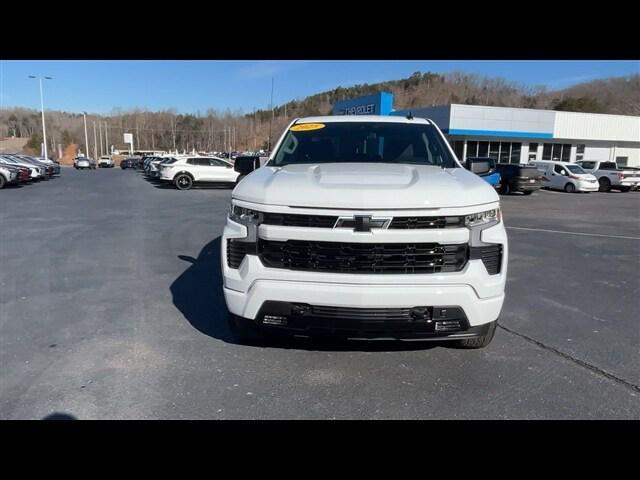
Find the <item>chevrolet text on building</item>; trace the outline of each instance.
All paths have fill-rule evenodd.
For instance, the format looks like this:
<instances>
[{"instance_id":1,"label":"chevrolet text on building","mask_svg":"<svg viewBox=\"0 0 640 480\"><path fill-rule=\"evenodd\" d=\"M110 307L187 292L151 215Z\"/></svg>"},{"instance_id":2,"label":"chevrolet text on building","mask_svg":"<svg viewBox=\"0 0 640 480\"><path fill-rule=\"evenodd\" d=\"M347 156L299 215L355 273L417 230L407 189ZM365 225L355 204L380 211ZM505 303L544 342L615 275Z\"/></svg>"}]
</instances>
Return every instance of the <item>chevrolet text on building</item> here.
<instances>
[{"instance_id":1,"label":"chevrolet text on building","mask_svg":"<svg viewBox=\"0 0 640 480\"><path fill-rule=\"evenodd\" d=\"M462 167L437 126L429 120L386 116L332 116L295 119L281 136L267 164L244 177L235 188L221 244L224 294L235 332L244 340L255 339L267 330L282 330L305 335L327 333L349 337L424 338L454 340L467 349L483 347L491 341L504 299L508 251L507 238L495 190L480 177ZM490 165L477 165L476 173Z\"/></svg>"}]
</instances>

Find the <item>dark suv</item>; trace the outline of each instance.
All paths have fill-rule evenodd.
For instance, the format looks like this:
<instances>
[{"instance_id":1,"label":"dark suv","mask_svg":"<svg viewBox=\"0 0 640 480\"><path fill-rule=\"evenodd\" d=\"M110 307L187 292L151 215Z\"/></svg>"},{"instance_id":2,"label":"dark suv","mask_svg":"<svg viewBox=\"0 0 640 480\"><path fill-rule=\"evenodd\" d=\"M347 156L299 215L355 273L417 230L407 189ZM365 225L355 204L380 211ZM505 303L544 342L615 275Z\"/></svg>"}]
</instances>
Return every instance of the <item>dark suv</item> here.
<instances>
[{"instance_id":1,"label":"dark suv","mask_svg":"<svg viewBox=\"0 0 640 480\"><path fill-rule=\"evenodd\" d=\"M128 168L135 169L137 165L136 159L134 158L126 158L121 161L120 165L121 169L126 169Z\"/></svg>"},{"instance_id":2,"label":"dark suv","mask_svg":"<svg viewBox=\"0 0 640 480\"><path fill-rule=\"evenodd\" d=\"M528 196L542 187L540 173L535 167L530 165L506 164L496 164L496 170L501 174L501 184L500 193L505 194L509 194L515 192L521 192Z\"/></svg>"}]
</instances>

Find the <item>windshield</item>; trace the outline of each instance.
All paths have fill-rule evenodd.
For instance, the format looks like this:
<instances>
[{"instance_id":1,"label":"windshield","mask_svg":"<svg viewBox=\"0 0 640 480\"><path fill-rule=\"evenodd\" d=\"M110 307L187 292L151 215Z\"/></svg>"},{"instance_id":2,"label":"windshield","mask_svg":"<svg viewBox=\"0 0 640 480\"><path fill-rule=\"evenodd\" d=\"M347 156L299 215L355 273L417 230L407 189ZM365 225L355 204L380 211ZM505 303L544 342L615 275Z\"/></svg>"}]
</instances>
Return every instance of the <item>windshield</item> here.
<instances>
[{"instance_id":1,"label":"windshield","mask_svg":"<svg viewBox=\"0 0 640 480\"><path fill-rule=\"evenodd\" d=\"M324 124L296 124L289 130L269 166L282 166L292 164L317 163L337 163L356 162L431 165L446 168L455 168L459 167L445 145L443 140L432 125L422 123L418 124L374 122L332 122Z\"/></svg>"},{"instance_id":2,"label":"windshield","mask_svg":"<svg viewBox=\"0 0 640 480\"><path fill-rule=\"evenodd\" d=\"M566 168L571 172L577 174L586 174L585 170L579 166L577 165L566 165L565 168Z\"/></svg>"}]
</instances>

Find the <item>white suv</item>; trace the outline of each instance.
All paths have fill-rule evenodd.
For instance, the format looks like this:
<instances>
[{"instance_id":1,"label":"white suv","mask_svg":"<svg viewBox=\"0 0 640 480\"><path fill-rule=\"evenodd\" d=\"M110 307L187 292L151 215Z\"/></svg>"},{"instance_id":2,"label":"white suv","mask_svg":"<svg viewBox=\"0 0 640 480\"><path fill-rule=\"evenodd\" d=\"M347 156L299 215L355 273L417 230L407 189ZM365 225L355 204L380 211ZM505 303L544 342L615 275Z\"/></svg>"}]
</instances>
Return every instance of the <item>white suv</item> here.
<instances>
[{"instance_id":1,"label":"white suv","mask_svg":"<svg viewBox=\"0 0 640 480\"><path fill-rule=\"evenodd\" d=\"M248 174L233 190L230 210L222 238L221 251L224 294L234 332L243 341L255 341L270 329L306 335L327 333L352 338L368 337L415 338L454 340L464 348L481 348L492 340L504 299L508 248L497 192L477 174L488 171L489 165L476 164L473 172L462 167L438 127L429 120L389 116L333 116L295 119L281 136L267 164Z\"/></svg>"},{"instance_id":2,"label":"white suv","mask_svg":"<svg viewBox=\"0 0 640 480\"><path fill-rule=\"evenodd\" d=\"M158 164L160 180L173 183L179 190L189 190L197 183L209 183L213 184L220 183L234 185L239 174L234 169L231 163L223 159L215 157L192 156L170 159Z\"/></svg>"},{"instance_id":3,"label":"white suv","mask_svg":"<svg viewBox=\"0 0 640 480\"><path fill-rule=\"evenodd\" d=\"M7 184L18 183L18 174L16 169L4 167L0 164L0 189L3 189Z\"/></svg>"},{"instance_id":4,"label":"white suv","mask_svg":"<svg viewBox=\"0 0 640 480\"><path fill-rule=\"evenodd\" d=\"M114 165L111 156L107 155L104 155L99 158L98 165L99 168L113 168Z\"/></svg>"}]
</instances>

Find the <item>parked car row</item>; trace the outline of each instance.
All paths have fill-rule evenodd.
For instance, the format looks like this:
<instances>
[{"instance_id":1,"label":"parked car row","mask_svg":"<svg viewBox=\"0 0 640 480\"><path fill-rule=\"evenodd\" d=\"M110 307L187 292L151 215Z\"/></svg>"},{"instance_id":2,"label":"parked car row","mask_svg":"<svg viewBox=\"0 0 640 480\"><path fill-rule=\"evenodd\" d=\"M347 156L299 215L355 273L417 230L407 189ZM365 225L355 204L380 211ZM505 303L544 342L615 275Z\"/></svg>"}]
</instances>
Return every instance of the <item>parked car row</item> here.
<instances>
[{"instance_id":1,"label":"parked car row","mask_svg":"<svg viewBox=\"0 0 640 480\"><path fill-rule=\"evenodd\" d=\"M42 180L47 180L60 173L60 164L50 159L19 154L0 154L0 190L9 185L36 182Z\"/></svg>"},{"instance_id":2,"label":"parked car row","mask_svg":"<svg viewBox=\"0 0 640 480\"><path fill-rule=\"evenodd\" d=\"M613 189L624 192L640 189L640 169L629 168L619 169L614 161L579 161L574 163L548 160L533 161L528 164L518 164L496 163L494 159L487 157L470 157L465 160L465 167L472 171L479 165L489 166L480 176L502 194L521 192L528 195L541 188L560 190L570 193L603 191L607 192Z\"/></svg>"}]
</instances>

